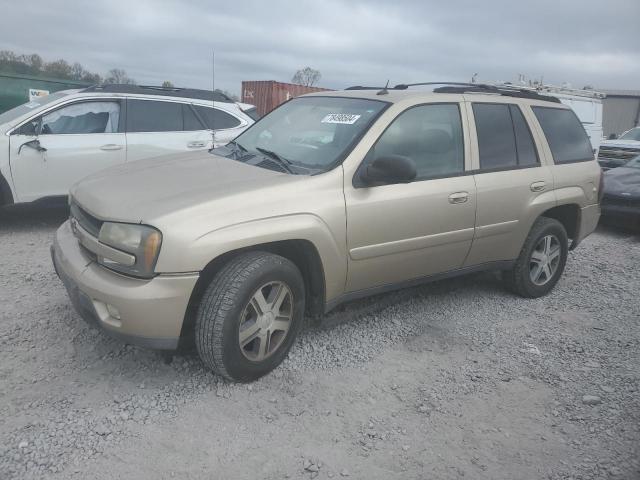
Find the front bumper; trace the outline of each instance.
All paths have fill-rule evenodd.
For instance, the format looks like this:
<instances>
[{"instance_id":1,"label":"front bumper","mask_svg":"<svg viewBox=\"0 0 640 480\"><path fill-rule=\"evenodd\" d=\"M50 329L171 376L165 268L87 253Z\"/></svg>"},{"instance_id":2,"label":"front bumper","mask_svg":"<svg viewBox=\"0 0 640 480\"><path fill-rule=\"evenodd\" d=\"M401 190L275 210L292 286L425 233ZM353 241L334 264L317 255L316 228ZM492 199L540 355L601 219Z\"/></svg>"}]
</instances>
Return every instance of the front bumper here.
<instances>
[{"instance_id":1,"label":"front bumper","mask_svg":"<svg viewBox=\"0 0 640 480\"><path fill-rule=\"evenodd\" d=\"M155 349L172 350L177 348L188 302L198 278L198 274L172 275L160 275L148 280L135 279L115 273L99 265L84 254L71 230L69 222L65 222L57 231L51 250L52 259L56 272L62 281L76 310L86 321L99 327L109 334L125 342Z\"/></svg>"}]
</instances>

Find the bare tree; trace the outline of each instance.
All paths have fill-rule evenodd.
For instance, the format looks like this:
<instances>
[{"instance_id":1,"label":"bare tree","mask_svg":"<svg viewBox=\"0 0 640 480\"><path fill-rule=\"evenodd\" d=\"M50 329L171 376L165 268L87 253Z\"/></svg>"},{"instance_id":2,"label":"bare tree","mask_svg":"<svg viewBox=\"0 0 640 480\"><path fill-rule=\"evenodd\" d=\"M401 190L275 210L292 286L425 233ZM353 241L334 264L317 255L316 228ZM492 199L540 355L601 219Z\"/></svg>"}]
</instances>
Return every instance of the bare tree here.
<instances>
[{"instance_id":1,"label":"bare tree","mask_svg":"<svg viewBox=\"0 0 640 480\"><path fill-rule=\"evenodd\" d=\"M37 54L31 54L29 55L22 55L19 57L22 62L28 65L35 70L38 71L42 70L44 63L41 57Z\"/></svg>"},{"instance_id":2,"label":"bare tree","mask_svg":"<svg viewBox=\"0 0 640 480\"><path fill-rule=\"evenodd\" d=\"M60 59L55 61L44 64L44 73L51 76L61 78L72 78L72 68L64 59Z\"/></svg>"},{"instance_id":3,"label":"bare tree","mask_svg":"<svg viewBox=\"0 0 640 480\"><path fill-rule=\"evenodd\" d=\"M82 81L85 82L95 85L102 84L103 82L102 76L96 73L85 72L85 73L82 78Z\"/></svg>"},{"instance_id":4,"label":"bare tree","mask_svg":"<svg viewBox=\"0 0 640 480\"><path fill-rule=\"evenodd\" d=\"M298 70L294 75L292 79L292 83L307 86L312 86L316 84L321 78L321 73L317 70L313 69L309 67L305 67L305 68Z\"/></svg>"},{"instance_id":5,"label":"bare tree","mask_svg":"<svg viewBox=\"0 0 640 480\"><path fill-rule=\"evenodd\" d=\"M71 67L71 77L75 80L81 80L85 74L85 70L83 66L77 62L75 62Z\"/></svg>"},{"instance_id":6,"label":"bare tree","mask_svg":"<svg viewBox=\"0 0 640 480\"><path fill-rule=\"evenodd\" d=\"M105 78L104 82L108 84L127 84L131 85L136 83L135 80L127 76L125 70L121 69L113 69L108 72L108 76Z\"/></svg>"}]
</instances>

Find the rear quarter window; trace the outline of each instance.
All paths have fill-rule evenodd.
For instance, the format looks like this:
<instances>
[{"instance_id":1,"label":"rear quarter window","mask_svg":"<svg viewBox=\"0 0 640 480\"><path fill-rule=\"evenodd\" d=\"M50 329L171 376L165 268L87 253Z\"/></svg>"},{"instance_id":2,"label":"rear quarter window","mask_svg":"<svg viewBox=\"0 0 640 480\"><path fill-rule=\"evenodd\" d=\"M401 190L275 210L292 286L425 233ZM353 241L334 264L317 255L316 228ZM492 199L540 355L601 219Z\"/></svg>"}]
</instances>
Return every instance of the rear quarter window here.
<instances>
[{"instance_id":1,"label":"rear quarter window","mask_svg":"<svg viewBox=\"0 0 640 480\"><path fill-rule=\"evenodd\" d=\"M195 108L202 119L209 129L221 130L235 128L240 126L241 122L238 118L217 108L214 108L196 105Z\"/></svg>"},{"instance_id":2,"label":"rear quarter window","mask_svg":"<svg viewBox=\"0 0 640 480\"><path fill-rule=\"evenodd\" d=\"M584 128L575 114L572 110L546 107L539 107L535 106L531 108L542 128L550 148L555 164L579 162L593 160L594 156L591 144Z\"/></svg>"}]
</instances>

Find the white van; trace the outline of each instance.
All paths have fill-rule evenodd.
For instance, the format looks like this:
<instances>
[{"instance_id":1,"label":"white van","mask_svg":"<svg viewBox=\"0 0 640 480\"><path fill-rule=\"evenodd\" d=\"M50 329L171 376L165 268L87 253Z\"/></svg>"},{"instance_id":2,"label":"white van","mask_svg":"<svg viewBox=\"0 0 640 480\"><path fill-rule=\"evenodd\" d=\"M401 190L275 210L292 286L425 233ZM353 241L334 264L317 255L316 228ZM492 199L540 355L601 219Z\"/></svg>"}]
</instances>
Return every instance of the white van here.
<instances>
[{"instance_id":1,"label":"white van","mask_svg":"<svg viewBox=\"0 0 640 480\"><path fill-rule=\"evenodd\" d=\"M33 202L65 197L71 185L88 175L108 167L124 163L178 152L210 149L214 146L222 146L232 140L254 122L255 106L237 103L221 93L202 90L126 85L104 85L78 90L68 90L37 98L0 115L0 206L17 203Z\"/></svg>"}]
</instances>

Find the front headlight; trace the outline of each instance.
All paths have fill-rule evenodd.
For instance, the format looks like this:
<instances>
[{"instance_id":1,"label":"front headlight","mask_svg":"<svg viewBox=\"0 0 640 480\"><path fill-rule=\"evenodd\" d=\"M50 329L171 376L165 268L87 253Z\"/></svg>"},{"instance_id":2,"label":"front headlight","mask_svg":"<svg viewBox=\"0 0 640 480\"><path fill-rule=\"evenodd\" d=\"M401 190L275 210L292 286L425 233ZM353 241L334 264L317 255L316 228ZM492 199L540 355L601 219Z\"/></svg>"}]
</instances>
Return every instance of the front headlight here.
<instances>
[{"instance_id":1,"label":"front headlight","mask_svg":"<svg viewBox=\"0 0 640 480\"><path fill-rule=\"evenodd\" d=\"M100 242L113 248L133 255L135 259L133 263L124 264L106 256L98 256L98 262L111 269L126 274L149 279L153 276L156 262L159 254L162 238L161 233L155 228L143 225L119 223L105 222L101 227L98 238Z\"/></svg>"}]
</instances>

